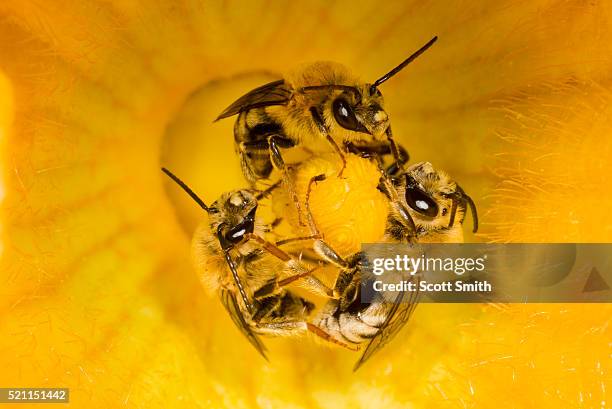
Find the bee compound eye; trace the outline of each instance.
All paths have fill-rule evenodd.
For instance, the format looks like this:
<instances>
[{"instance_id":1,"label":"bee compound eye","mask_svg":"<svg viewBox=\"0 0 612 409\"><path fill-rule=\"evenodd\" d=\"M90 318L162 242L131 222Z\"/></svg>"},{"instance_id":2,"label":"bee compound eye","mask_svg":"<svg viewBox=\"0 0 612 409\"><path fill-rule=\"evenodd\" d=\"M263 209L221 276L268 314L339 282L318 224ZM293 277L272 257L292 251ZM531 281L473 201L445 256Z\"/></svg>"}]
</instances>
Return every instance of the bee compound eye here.
<instances>
[{"instance_id":1,"label":"bee compound eye","mask_svg":"<svg viewBox=\"0 0 612 409\"><path fill-rule=\"evenodd\" d=\"M246 219L245 221L236 225L227 231L224 236L227 241L233 244L237 244L243 240L245 235L254 232L254 223L252 219Z\"/></svg>"},{"instance_id":2,"label":"bee compound eye","mask_svg":"<svg viewBox=\"0 0 612 409\"><path fill-rule=\"evenodd\" d=\"M414 187L408 187L406 190L406 202L412 209L420 214L430 217L435 217L438 213L438 207L435 201L429 196L425 193L419 189Z\"/></svg>"},{"instance_id":3,"label":"bee compound eye","mask_svg":"<svg viewBox=\"0 0 612 409\"><path fill-rule=\"evenodd\" d=\"M346 129L355 131L361 128L349 103L343 98L337 98L333 103L333 109L334 117L337 123L342 127Z\"/></svg>"}]
</instances>

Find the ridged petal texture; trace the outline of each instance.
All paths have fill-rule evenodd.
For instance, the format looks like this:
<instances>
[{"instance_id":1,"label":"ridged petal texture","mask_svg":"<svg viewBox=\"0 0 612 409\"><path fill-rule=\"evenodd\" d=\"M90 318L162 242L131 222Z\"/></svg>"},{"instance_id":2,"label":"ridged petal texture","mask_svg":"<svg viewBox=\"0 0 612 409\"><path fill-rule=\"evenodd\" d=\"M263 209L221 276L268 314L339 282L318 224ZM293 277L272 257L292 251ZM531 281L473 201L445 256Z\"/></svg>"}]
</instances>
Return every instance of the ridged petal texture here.
<instances>
[{"instance_id":1,"label":"ridged petal texture","mask_svg":"<svg viewBox=\"0 0 612 409\"><path fill-rule=\"evenodd\" d=\"M382 86L397 139L407 146L414 161L427 160L452 174L480 205L483 239L500 242L611 241L612 113L612 19L610 1L557 0L333 2L64 1L7 0L0 2L0 134L2 150L0 304L0 386L71 387L71 407L86 408L546 408L606 408L611 404L611 308L607 305L512 305L504 309L481 305L420 305L411 322L387 348L355 374L350 372L357 355L308 341L267 340L272 363L265 363L235 329L217 300L204 294L190 265L188 235L198 211L175 190L167 195L159 166L164 161L193 183L208 202L220 192L241 185L238 163L232 153L231 121L208 125L229 102L257 84L247 73L272 78L301 62L329 59L343 63L371 81L437 34L441 40L405 71ZM204 86L209 88L193 109L186 106Z\"/></svg>"}]
</instances>

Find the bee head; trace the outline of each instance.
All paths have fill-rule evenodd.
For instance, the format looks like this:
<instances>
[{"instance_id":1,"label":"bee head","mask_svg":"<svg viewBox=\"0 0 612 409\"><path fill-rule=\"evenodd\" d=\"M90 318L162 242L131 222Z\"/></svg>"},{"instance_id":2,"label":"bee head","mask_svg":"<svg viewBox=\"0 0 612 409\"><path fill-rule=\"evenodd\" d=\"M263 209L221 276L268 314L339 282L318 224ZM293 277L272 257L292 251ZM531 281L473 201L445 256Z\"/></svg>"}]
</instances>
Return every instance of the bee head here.
<instances>
[{"instance_id":1,"label":"bee head","mask_svg":"<svg viewBox=\"0 0 612 409\"><path fill-rule=\"evenodd\" d=\"M411 212L414 217L417 230L425 231L452 228L457 220L462 225L468 205L472 213L474 221L474 233L478 228L478 222L475 204L469 196L445 173L437 170L428 162L422 162L412 166L402 175L396 179L396 183Z\"/></svg>"},{"instance_id":2,"label":"bee head","mask_svg":"<svg viewBox=\"0 0 612 409\"><path fill-rule=\"evenodd\" d=\"M166 168L161 169L165 173L187 193L200 207L207 212L210 218L210 225L212 230L216 232L222 248L225 250L242 241L248 233L253 233L255 226L255 219L258 202L256 196L248 190L236 190L224 194L216 201L208 207L199 196L194 192L181 180Z\"/></svg>"},{"instance_id":3,"label":"bee head","mask_svg":"<svg viewBox=\"0 0 612 409\"><path fill-rule=\"evenodd\" d=\"M255 226L255 221L258 202L255 196L247 190L236 190L224 194L210 207L217 217L211 217L211 228L216 231L218 238L223 249L228 249L243 241L248 234L253 233Z\"/></svg>"},{"instance_id":4,"label":"bee head","mask_svg":"<svg viewBox=\"0 0 612 409\"><path fill-rule=\"evenodd\" d=\"M332 114L337 125L349 131L364 133L371 135L376 139L384 139L386 130L389 126L389 119L388 115L384 109L384 101L382 95L377 88L373 94L370 94L370 85L366 84L359 87L355 87L353 92L343 92L334 99L331 105Z\"/></svg>"},{"instance_id":5,"label":"bee head","mask_svg":"<svg viewBox=\"0 0 612 409\"><path fill-rule=\"evenodd\" d=\"M346 130L356 132L372 135L375 140L384 140L389 129L389 118L387 113L384 108L384 103L382 95L379 89L381 85L400 71L435 43L438 37L434 37L426 44L396 67L372 83L355 87L345 86L337 86L337 90L345 88L339 95L335 96L331 104L331 110L335 121L338 126Z\"/></svg>"}]
</instances>

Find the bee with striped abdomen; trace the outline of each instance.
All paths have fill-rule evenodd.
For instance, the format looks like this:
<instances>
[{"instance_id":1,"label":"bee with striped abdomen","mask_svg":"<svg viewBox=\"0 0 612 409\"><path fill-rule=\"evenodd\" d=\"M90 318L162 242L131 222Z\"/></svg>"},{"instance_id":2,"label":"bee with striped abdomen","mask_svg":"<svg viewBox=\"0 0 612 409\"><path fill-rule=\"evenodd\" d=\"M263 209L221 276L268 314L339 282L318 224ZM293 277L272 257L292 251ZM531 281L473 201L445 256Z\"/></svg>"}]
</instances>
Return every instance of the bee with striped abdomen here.
<instances>
[{"instance_id":1,"label":"bee with striped abdomen","mask_svg":"<svg viewBox=\"0 0 612 409\"><path fill-rule=\"evenodd\" d=\"M406 223L406 216L397 212L391 212L388 218L386 232L386 241L395 242L463 242L463 224L468 207L473 216L473 233L478 231L478 220L477 211L474 201L465 192L447 173L437 170L428 162L421 162L411 166L403 172L395 174L385 183L381 184L383 190L392 201L399 201L402 205L402 209L407 209L410 222Z\"/></svg>"},{"instance_id":2,"label":"bee with striped abdomen","mask_svg":"<svg viewBox=\"0 0 612 409\"><path fill-rule=\"evenodd\" d=\"M377 293L369 295L367 303L362 300L363 284L374 277L370 275L367 256L359 252L344 258L323 240L324 234L319 232L310 212L309 198L313 185L324 180L324 174L311 177L305 196L305 204L312 232L317 238L314 242L314 250L320 257L338 268L338 274L334 288L334 298L328 301L313 323L340 342L358 346L367 343L361 357L355 366L356 370L395 336L408 321L417 305L418 292L398 292L393 300L385 298L385 294ZM472 212L474 223L473 231L477 231L478 223L475 203L445 172L435 170L430 163L424 162L413 165L404 172L382 171L379 189L383 191L389 200L387 222L383 242L463 242L462 227L468 206ZM419 274L411 277L418 291Z\"/></svg>"},{"instance_id":3,"label":"bee with striped abdomen","mask_svg":"<svg viewBox=\"0 0 612 409\"><path fill-rule=\"evenodd\" d=\"M438 38L434 38L392 70L370 84L361 82L345 66L330 62L317 62L309 65L283 79L266 84L249 92L234 102L220 114L217 120L238 115L234 128L235 145L245 177L252 184L261 179L268 179L274 167L280 170L296 207L300 211L299 203L288 176L281 149L301 146L313 152L329 151L330 145L337 152L343 163L340 174L344 168L345 161L342 149L353 150L366 149L373 145L380 151L379 145L388 153L392 153L396 162L405 161L393 140L389 117L384 107L384 100L378 87L396 74L431 46Z\"/></svg>"},{"instance_id":4,"label":"bee with striped abdomen","mask_svg":"<svg viewBox=\"0 0 612 409\"><path fill-rule=\"evenodd\" d=\"M312 274L317 266L312 267L288 254L275 244L265 239L265 232L270 229L257 216L258 201L267 195L276 185L257 195L248 190L237 190L225 193L208 207L184 182L163 167L165 173L184 190L205 212L207 217L200 225L193 236L193 258L202 283L210 290L217 292L222 302L234 323L261 355L265 357L265 346L257 335L294 336L309 332L342 346L348 346L328 336L325 331L310 323L309 318L314 308L314 304L288 290L287 286L294 282L316 294L331 297L331 290ZM299 237L283 241L311 240L311 237Z\"/></svg>"}]
</instances>

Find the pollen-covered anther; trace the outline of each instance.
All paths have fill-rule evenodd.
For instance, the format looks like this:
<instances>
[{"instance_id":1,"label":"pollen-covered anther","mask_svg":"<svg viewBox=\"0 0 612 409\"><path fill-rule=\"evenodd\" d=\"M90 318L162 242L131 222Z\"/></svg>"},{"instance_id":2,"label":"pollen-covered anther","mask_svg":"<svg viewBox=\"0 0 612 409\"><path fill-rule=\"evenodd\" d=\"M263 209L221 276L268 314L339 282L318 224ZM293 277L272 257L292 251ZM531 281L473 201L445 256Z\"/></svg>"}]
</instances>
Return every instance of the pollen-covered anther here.
<instances>
[{"instance_id":1,"label":"pollen-covered anther","mask_svg":"<svg viewBox=\"0 0 612 409\"><path fill-rule=\"evenodd\" d=\"M388 209L388 201L377 188L380 178L380 174L375 164L370 161L348 153L346 157L347 164L342 177L337 177L338 170L341 165L336 155L315 158L302 163L295 173L294 178L296 188L304 212L310 209L314 224L326 241L338 252L343 255L350 254L359 251L362 243L379 241L383 237ZM312 178L321 174L328 175L325 180L312 183L308 207L305 200L308 187ZM289 217L290 223L303 233L309 233L308 229L298 226L296 217ZM284 206L284 211L292 208Z\"/></svg>"}]
</instances>

